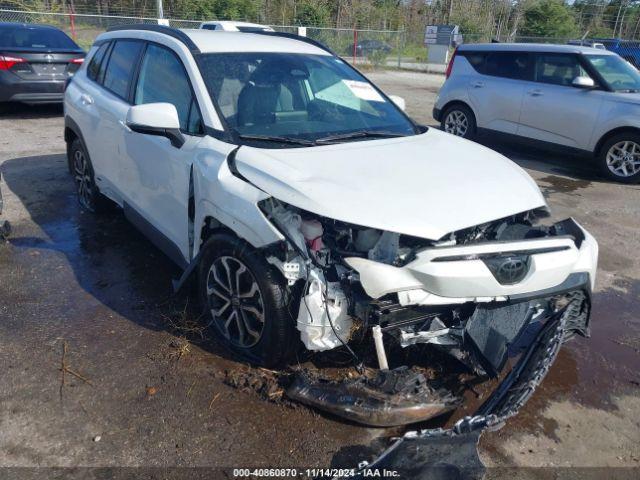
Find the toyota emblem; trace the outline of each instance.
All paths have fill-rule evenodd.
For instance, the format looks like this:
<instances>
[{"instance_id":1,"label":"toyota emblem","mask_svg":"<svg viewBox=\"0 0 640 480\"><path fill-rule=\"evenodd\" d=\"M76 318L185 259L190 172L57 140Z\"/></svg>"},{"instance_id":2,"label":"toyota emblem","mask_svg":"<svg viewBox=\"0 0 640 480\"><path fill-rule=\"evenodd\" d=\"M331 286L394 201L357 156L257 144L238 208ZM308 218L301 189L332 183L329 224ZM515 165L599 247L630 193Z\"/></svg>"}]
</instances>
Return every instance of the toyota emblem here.
<instances>
[{"instance_id":1,"label":"toyota emblem","mask_svg":"<svg viewBox=\"0 0 640 480\"><path fill-rule=\"evenodd\" d=\"M486 259L485 263L499 283L504 284L514 284L519 282L527 275L529 268L529 256L525 255L520 255L516 256L504 256Z\"/></svg>"}]
</instances>

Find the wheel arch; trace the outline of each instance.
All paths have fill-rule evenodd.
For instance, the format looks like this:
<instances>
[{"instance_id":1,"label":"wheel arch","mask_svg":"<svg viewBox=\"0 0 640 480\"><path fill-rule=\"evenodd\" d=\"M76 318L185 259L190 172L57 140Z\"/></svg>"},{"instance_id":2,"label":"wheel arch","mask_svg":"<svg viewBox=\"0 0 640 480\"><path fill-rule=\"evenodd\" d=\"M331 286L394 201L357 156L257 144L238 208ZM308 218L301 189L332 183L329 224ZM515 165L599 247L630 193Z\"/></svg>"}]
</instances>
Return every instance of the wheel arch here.
<instances>
[{"instance_id":1,"label":"wheel arch","mask_svg":"<svg viewBox=\"0 0 640 480\"><path fill-rule=\"evenodd\" d=\"M593 153L594 157L598 157L601 153L601 150L605 143L612 137L619 134L624 133L631 133L635 134L640 135L640 128L627 126L615 128L602 135L596 144Z\"/></svg>"},{"instance_id":2,"label":"wheel arch","mask_svg":"<svg viewBox=\"0 0 640 480\"><path fill-rule=\"evenodd\" d=\"M457 105L462 106L468 108L474 117L475 129L477 130L478 121L478 117L475 111L471 105L467 102L462 100L456 99L448 102L442 108L442 113L441 122L444 122L445 116L448 110L452 107Z\"/></svg>"},{"instance_id":3,"label":"wheel arch","mask_svg":"<svg viewBox=\"0 0 640 480\"><path fill-rule=\"evenodd\" d=\"M64 131L64 138L66 145L67 157L68 163L68 167L70 174L72 171L72 167L70 155L70 149L73 142L78 138L82 142L86 150L87 146L79 126L74 120L67 116L64 121L65 122Z\"/></svg>"}]
</instances>

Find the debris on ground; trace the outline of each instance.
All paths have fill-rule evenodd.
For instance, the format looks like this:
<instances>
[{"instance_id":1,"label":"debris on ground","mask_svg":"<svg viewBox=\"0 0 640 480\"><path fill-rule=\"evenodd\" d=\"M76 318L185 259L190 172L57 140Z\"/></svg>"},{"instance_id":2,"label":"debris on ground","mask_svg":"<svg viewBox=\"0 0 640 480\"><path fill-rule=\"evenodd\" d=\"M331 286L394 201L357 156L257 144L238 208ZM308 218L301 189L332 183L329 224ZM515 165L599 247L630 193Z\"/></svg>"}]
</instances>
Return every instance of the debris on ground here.
<instances>
[{"instance_id":1,"label":"debris on ground","mask_svg":"<svg viewBox=\"0 0 640 480\"><path fill-rule=\"evenodd\" d=\"M282 373L262 368L252 368L248 367L243 369L225 370L223 382L228 385L241 391L258 395L259 397L272 403L294 405L284 397L285 389L290 381L289 377L286 373Z\"/></svg>"},{"instance_id":2,"label":"debris on ground","mask_svg":"<svg viewBox=\"0 0 640 480\"><path fill-rule=\"evenodd\" d=\"M169 348L172 350L169 353L169 359L172 360L178 361L188 354L190 351L190 343L184 338L173 339L169 344Z\"/></svg>"},{"instance_id":3,"label":"debris on ground","mask_svg":"<svg viewBox=\"0 0 640 480\"><path fill-rule=\"evenodd\" d=\"M66 385L66 375L68 374L73 376L92 386L94 386L91 380L90 380L81 374L70 368L67 362L68 344L65 339L63 343L61 365L59 369L61 372L60 397L62 398L64 388Z\"/></svg>"},{"instance_id":4,"label":"debris on ground","mask_svg":"<svg viewBox=\"0 0 640 480\"><path fill-rule=\"evenodd\" d=\"M317 376L313 377L306 373L299 373L287 391L287 396L291 399L365 425L383 427L402 425L424 421L454 410L460 405L460 399L444 389L435 389L418 369L402 367L393 370L379 371L372 377L351 378L340 380L329 380Z\"/></svg>"}]
</instances>

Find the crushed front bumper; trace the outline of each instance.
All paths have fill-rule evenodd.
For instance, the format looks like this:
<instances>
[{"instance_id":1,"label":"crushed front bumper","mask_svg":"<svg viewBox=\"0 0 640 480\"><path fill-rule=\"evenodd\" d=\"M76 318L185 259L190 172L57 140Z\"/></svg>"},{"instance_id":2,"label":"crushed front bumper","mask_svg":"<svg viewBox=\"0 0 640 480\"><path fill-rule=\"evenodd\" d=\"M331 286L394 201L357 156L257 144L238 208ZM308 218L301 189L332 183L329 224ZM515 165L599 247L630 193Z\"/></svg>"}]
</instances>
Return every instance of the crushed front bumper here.
<instances>
[{"instance_id":1,"label":"crushed front bumper","mask_svg":"<svg viewBox=\"0 0 640 480\"><path fill-rule=\"evenodd\" d=\"M595 282L598 252L597 241L573 219L567 219L554 225L555 230L562 234L547 237L503 242L499 241L430 248L418 252L414 261L400 267L357 257L346 258L345 262L358 273L363 289L374 300L389 294L397 294L400 305L450 305L471 302L481 303L507 300L550 290L563 284L573 274L586 272L592 289Z\"/></svg>"}]
</instances>

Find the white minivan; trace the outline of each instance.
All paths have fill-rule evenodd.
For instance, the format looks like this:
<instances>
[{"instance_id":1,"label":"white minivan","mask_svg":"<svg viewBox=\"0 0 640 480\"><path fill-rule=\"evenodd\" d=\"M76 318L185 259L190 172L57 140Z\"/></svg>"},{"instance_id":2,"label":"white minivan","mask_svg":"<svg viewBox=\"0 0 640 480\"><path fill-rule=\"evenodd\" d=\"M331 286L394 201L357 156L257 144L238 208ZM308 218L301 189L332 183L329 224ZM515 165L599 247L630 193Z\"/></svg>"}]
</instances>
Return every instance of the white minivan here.
<instances>
[{"instance_id":1,"label":"white minivan","mask_svg":"<svg viewBox=\"0 0 640 480\"><path fill-rule=\"evenodd\" d=\"M627 183L640 182L640 72L616 54L597 48L567 45L525 44L476 44L459 46L447 69L445 82L436 101L433 115L447 132L469 139L483 129L527 138L540 142L569 148L595 156L601 170L608 178Z\"/></svg>"}]
</instances>

